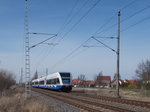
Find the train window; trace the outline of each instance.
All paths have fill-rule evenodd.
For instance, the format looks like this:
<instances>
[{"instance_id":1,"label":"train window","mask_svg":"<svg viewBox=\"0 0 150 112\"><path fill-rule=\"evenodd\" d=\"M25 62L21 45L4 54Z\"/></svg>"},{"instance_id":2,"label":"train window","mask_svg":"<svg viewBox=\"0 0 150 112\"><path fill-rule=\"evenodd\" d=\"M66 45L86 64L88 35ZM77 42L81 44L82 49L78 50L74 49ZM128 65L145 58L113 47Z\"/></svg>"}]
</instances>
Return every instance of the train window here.
<instances>
[{"instance_id":1,"label":"train window","mask_svg":"<svg viewBox=\"0 0 150 112\"><path fill-rule=\"evenodd\" d=\"M47 82L46 80L47 84L51 84L51 80L47 80Z\"/></svg>"},{"instance_id":2,"label":"train window","mask_svg":"<svg viewBox=\"0 0 150 112\"><path fill-rule=\"evenodd\" d=\"M63 85L64 84L70 84L70 78L62 78Z\"/></svg>"},{"instance_id":3,"label":"train window","mask_svg":"<svg viewBox=\"0 0 150 112\"><path fill-rule=\"evenodd\" d=\"M58 78L54 78L56 79L50 79L46 81L48 85L49 84L60 84L60 82Z\"/></svg>"},{"instance_id":4,"label":"train window","mask_svg":"<svg viewBox=\"0 0 150 112\"><path fill-rule=\"evenodd\" d=\"M39 82L41 83L39 84L44 84L44 80Z\"/></svg>"}]
</instances>

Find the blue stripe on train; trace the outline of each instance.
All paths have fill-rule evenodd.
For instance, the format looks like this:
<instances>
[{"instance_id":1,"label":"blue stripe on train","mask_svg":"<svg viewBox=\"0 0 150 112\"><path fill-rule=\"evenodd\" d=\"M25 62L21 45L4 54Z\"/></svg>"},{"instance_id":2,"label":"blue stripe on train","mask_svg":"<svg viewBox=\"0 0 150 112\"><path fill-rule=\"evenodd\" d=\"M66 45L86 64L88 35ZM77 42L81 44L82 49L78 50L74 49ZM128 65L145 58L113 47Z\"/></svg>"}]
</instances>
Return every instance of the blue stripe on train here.
<instances>
[{"instance_id":1,"label":"blue stripe on train","mask_svg":"<svg viewBox=\"0 0 150 112\"><path fill-rule=\"evenodd\" d=\"M59 90L59 89L63 88L63 85L54 85L56 86L52 85L51 86L45 85L32 85L32 87L36 87L49 89Z\"/></svg>"}]
</instances>

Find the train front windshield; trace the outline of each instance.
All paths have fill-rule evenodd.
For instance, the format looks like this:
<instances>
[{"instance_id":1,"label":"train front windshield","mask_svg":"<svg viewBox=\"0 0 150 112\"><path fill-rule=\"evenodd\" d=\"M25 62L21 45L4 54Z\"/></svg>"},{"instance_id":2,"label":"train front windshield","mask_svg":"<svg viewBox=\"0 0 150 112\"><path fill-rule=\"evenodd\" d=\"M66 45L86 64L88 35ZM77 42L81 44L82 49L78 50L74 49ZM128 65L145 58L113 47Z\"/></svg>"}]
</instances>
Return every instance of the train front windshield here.
<instances>
[{"instance_id":1,"label":"train front windshield","mask_svg":"<svg viewBox=\"0 0 150 112\"><path fill-rule=\"evenodd\" d=\"M60 73L62 80L63 84L70 84L70 73Z\"/></svg>"}]
</instances>

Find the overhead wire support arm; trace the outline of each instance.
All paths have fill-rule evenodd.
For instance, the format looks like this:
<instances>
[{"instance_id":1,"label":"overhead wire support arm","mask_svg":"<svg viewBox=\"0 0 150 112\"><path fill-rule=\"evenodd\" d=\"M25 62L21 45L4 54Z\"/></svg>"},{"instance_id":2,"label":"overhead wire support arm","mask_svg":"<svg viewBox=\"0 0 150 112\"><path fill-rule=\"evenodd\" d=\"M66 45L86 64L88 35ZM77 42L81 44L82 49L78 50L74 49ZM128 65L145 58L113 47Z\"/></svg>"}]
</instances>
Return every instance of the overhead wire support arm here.
<instances>
[{"instance_id":1,"label":"overhead wire support arm","mask_svg":"<svg viewBox=\"0 0 150 112\"><path fill-rule=\"evenodd\" d=\"M94 35L94 38L104 38L113 39L117 39L119 37L98 37L100 36L96 37Z\"/></svg>"},{"instance_id":2,"label":"overhead wire support arm","mask_svg":"<svg viewBox=\"0 0 150 112\"><path fill-rule=\"evenodd\" d=\"M95 47L105 47L103 46L98 46L90 45L92 46L84 45L81 47L88 47L86 48Z\"/></svg>"},{"instance_id":3,"label":"overhead wire support arm","mask_svg":"<svg viewBox=\"0 0 150 112\"><path fill-rule=\"evenodd\" d=\"M42 44L47 41L57 36L57 34L55 34L55 35L42 41L43 42L40 42L28 48L30 49L35 47L41 44Z\"/></svg>"},{"instance_id":4,"label":"overhead wire support arm","mask_svg":"<svg viewBox=\"0 0 150 112\"><path fill-rule=\"evenodd\" d=\"M107 48L111 50L116 53L117 53L117 51L107 45L99 40L92 36L91 38L92 38L103 45Z\"/></svg>"},{"instance_id":5,"label":"overhead wire support arm","mask_svg":"<svg viewBox=\"0 0 150 112\"><path fill-rule=\"evenodd\" d=\"M57 35L57 34L45 33L33 32L29 32L29 34L37 35L35 34L44 35Z\"/></svg>"}]
</instances>

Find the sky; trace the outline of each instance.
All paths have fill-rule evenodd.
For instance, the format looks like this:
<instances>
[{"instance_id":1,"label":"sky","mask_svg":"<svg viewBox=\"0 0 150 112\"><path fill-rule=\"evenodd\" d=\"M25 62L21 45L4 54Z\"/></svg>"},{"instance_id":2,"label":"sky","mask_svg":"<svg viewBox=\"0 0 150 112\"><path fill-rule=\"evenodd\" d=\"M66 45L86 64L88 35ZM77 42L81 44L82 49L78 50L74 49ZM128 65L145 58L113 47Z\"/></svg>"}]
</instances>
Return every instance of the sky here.
<instances>
[{"instance_id":1,"label":"sky","mask_svg":"<svg viewBox=\"0 0 150 112\"><path fill-rule=\"evenodd\" d=\"M80 74L84 74L88 80L93 80L95 76L101 71L104 75L108 75L113 77L116 72L116 62L117 60L116 53L105 47L90 37L94 37L107 45L116 51L117 45L117 39L103 38L106 37L117 37L118 25L117 27L118 17L118 11L121 11L120 21L121 19L120 28L120 74L122 79L131 79L135 76L135 72L137 65L143 61L150 60L150 54L149 50L150 46L149 42L150 42L149 34L150 30L150 14L149 16L150 8L150 0L43 0L28 0L28 18L29 32L44 33L57 34L57 36L51 39L46 42L35 47L30 50L31 78L37 69L39 76L46 75L46 69L48 69L48 73L59 72L72 72L73 78L77 78ZM16 80L19 80L21 75L21 68L25 68L25 49L24 51L25 41L24 19L25 11L25 0L0 0L0 65L0 69L5 69L12 72L16 75ZM36 34L38 35L29 34L30 42L30 47L50 37L50 35L44 35ZM50 43L49 45L46 43ZM24 74L25 77L25 71Z\"/></svg>"}]
</instances>

